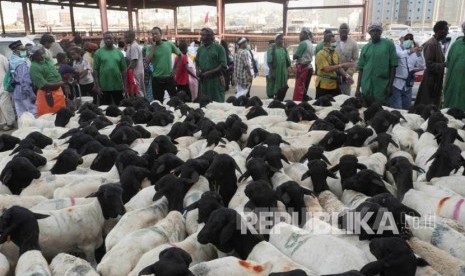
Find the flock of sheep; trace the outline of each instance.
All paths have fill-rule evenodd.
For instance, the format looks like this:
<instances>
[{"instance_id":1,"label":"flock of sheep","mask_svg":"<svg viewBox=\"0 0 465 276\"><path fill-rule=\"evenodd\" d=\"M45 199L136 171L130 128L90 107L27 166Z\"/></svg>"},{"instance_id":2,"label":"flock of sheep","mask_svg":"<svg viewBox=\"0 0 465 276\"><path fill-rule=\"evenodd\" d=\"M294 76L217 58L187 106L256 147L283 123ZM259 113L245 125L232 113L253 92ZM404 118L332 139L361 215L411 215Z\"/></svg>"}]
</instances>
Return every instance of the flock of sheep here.
<instances>
[{"instance_id":1,"label":"flock of sheep","mask_svg":"<svg viewBox=\"0 0 465 276\"><path fill-rule=\"evenodd\" d=\"M75 112L67 109L35 119L28 112L20 118L18 131L0 136L0 275L101 275L105 276L148 275L164 276L275 275L465 275L465 161L461 153L465 148L465 112L458 109L439 110L433 106L418 106L409 111L395 110L376 104L367 104L360 99L342 95L304 102L266 100L230 97L226 103L216 103L202 97L195 103L186 102L183 93L162 103L149 103L143 98L124 99L120 107L86 104ZM360 231L355 232L350 222L354 214L367 218ZM261 218L266 212L278 215ZM333 221L322 219L331 216Z\"/></svg>"}]
</instances>

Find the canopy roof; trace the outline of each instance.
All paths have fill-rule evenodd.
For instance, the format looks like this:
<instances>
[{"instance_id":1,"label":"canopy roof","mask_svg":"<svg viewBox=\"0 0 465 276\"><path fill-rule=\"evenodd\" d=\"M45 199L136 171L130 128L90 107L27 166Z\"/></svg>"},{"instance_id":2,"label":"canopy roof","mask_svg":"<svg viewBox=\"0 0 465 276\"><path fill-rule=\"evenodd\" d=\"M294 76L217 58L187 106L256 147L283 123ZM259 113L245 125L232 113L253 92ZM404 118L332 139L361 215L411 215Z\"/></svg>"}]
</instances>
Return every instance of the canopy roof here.
<instances>
[{"instance_id":1,"label":"canopy roof","mask_svg":"<svg viewBox=\"0 0 465 276\"><path fill-rule=\"evenodd\" d=\"M150 9L155 8L172 9L183 6L196 6L201 5L216 6L217 2L216 0L147 0L132 0L132 9ZM63 0L64 1L56 0L27 0L27 2L32 2L33 4L54 5L60 5L69 6L70 1L72 1L74 7L98 8L98 0ZM107 9L114 10L127 10L128 4L128 0L107 0ZM283 4L287 0L270 0L266 1L254 0L223 0L223 4L243 3L266 2L278 3ZM9 0L12 2L23 2L20 0Z\"/></svg>"}]
</instances>

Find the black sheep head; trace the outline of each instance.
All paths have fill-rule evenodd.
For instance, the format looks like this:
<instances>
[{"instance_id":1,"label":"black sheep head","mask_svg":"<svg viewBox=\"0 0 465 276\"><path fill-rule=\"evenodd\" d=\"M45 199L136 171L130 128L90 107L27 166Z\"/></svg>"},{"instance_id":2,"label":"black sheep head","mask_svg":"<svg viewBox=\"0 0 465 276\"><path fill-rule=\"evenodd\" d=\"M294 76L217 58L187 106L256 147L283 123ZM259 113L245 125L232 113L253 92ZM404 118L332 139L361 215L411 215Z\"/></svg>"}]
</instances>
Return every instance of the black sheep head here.
<instances>
[{"instance_id":1,"label":"black sheep head","mask_svg":"<svg viewBox=\"0 0 465 276\"><path fill-rule=\"evenodd\" d=\"M34 141L30 138L28 138L20 141L18 147L17 147L10 153L10 157L11 156L24 149L28 149L33 150L33 151L38 153L42 153L42 150L38 147L36 146Z\"/></svg>"},{"instance_id":2,"label":"black sheep head","mask_svg":"<svg viewBox=\"0 0 465 276\"><path fill-rule=\"evenodd\" d=\"M456 173L458 169L465 164L465 160L461 155L461 151L459 147L454 144L447 144L439 147L437 150L427 161L428 162L434 159L426 175L427 182L433 178L436 177L448 176L454 169Z\"/></svg>"},{"instance_id":3,"label":"black sheep head","mask_svg":"<svg viewBox=\"0 0 465 276\"><path fill-rule=\"evenodd\" d=\"M90 169L101 172L106 172L110 171L113 166L115 165L118 154L118 152L115 148L109 147L105 147L99 151L96 157L93 161L90 167Z\"/></svg>"},{"instance_id":4,"label":"black sheep head","mask_svg":"<svg viewBox=\"0 0 465 276\"><path fill-rule=\"evenodd\" d=\"M86 197L88 198L93 197L97 197L101 208L102 213L105 219L115 218L120 215L124 215L126 211L122 201L122 197L123 189L120 183L112 183L106 184L100 186L97 192L91 194Z\"/></svg>"},{"instance_id":5,"label":"black sheep head","mask_svg":"<svg viewBox=\"0 0 465 276\"><path fill-rule=\"evenodd\" d=\"M123 188L123 192L122 197L123 203L127 203L141 188L141 184L143 180L149 176L150 172L147 168L140 167L129 165L124 170L120 178L120 181Z\"/></svg>"},{"instance_id":6,"label":"black sheep head","mask_svg":"<svg viewBox=\"0 0 465 276\"><path fill-rule=\"evenodd\" d=\"M149 168L149 163L147 159L143 157L139 156L137 152L129 148L124 149L120 149L116 148L116 149L118 153L115 164L119 174L121 176L124 170L124 168L130 165L133 165L141 167Z\"/></svg>"},{"instance_id":7,"label":"black sheep head","mask_svg":"<svg viewBox=\"0 0 465 276\"><path fill-rule=\"evenodd\" d=\"M270 168L274 168L275 171L279 170L283 168L282 162L281 160L289 164L289 162L282 152L281 148L278 146L269 146L267 149L265 157L266 162L269 164Z\"/></svg>"},{"instance_id":8,"label":"black sheep head","mask_svg":"<svg viewBox=\"0 0 465 276\"><path fill-rule=\"evenodd\" d=\"M415 170L421 173L425 173L425 171L416 165L412 165L406 157L402 156L398 156L389 160L386 166L386 170L392 173L394 177L397 189L397 199L402 200L405 193L409 190L413 188L412 170Z\"/></svg>"},{"instance_id":9,"label":"black sheep head","mask_svg":"<svg viewBox=\"0 0 465 276\"><path fill-rule=\"evenodd\" d=\"M153 198L153 201L156 201L160 199L164 196L168 199L168 211L177 211L181 212L183 208L183 201L186 194L193 184L189 181L185 179L179 178L171 174L167 174L154 183L154 187L156 192Z\"/></svg>"},{"instance_id":10,"label":"black sheep head","mask_svg":"<svg viewBox=\"0 0 465 276\"><path fill-rule=\"evenodd\" d=\"M187 212L197 208L198 210L198 218L197 223L206 223L211 213L215 210L224 207L224 203L222 197L217 193L212 191L204 192L199 200L186 207L183 212Z\"/></svg>"},{"instance_id":11,"label":"black sheep head","mask_svg":"<svg viewBox=\"0 0 465 276\"><path fill-rule=\"evenodd\" d=\"M122 115L122 111L120 110L118 106L114 105L109 105L105 111L105 115L108 116L113 117L117 117Z\"/></svg>"},{"instance_id":12,"label":"black sheep head","mask_svg":"<svg viewBox=\"0 0 465 276\"><path fill-rule=\"evenodd\" d=\"M231 104L233 104L236 99L237 98L233 95L231 96L229 96L226 100L225 102Z\"/></svg>"},{"instance_id":13,"label":"black sheep head","mask_svg":"<svg viewBox=\"0 0 465 276\"><path fill-rule=\"evenodd\" d=\"M206 171L210 165L209 161L202 159L198 158L200 159L190 159L188 160L183 164L174 169L173 173L185 179L189 179L194 183L198 181L200 176L201 175L205 174Z\"/></svg>"},{"instance_id":14,"label":"black sheep head","mask_svg":"<svg viewBox=\"0 0 465 276\"><path fill-rule=\"evenodd\" d=\"M331 95L325 95L316 99L313 105L318 106L326 107L331 106L332 106L332 102L334 102L335 101Z\"/></svg>"},{"instance_id":15,"label":"black sheep head","mask_svg":"<svg viewBox=\"0 0 465 276\"><path fill-rule=\"evenodd\" d=\"M80 110L80 114L78 122L80 126L84 125L97 118L98 115L94 112L92 110L86 109L81 112Z\"/></svg>"},{"instance_id":16,"label":"black sheep head","mask_svg":"<svg viewBox=\"0 0 465 276\"><path fill-rule=\"evenodd\" d=\"M368 196L374 196L378 194L386 193L388 191L382 179L382 177L375 172L369 169L365 169L358 172L356 175L349 178L343 182L343 189L353 190L364 194Z\"/></svg>"},{"instance_id":17,"label":"black sheep head","mask_svg":"<svg viewBox=\"0 0 465 276\"><path fill-rule=\"evenodd\" d=\"M347 135L343 132L336 129L333 129L328 132L318 144L320 146L326 151L330 151L334 150L343 146L346 140Z\"/></svg>"},{"instance_id":18,"label":"black sheep head","mask_svg":"<svg viewBox=\"0 0 465 276\"><path fill-rule=\"evenodd\" d=\"M149 275L153 274L158 276L173 276L177 275L188 276L195 276L189 269L189 265L191 264L192 260L191 256L187 252L180 248L176 247L168 248L160 252L159 256L159 260L153 264L146 267L139 272L139 276L145 275Z\"/></svg>"},{"instance_id":19,"label":"black sheep head","mask_svg":"<svg viewBox=\"0 0 465 276\"><path fill-rule=\"evenodd\" d=\"M248 138L246 145L246 147L252 148L261 143L268 137L271 133L261 128L257 128L253 130L252 130Z\"/></svg>"},{"instance_id":20,"label":"black sheep head","mask_svg":"<svg viewBox=\"0 0 465 276\"><path fill-rule=\"evenodd\" d=\"M80 132L78 132L70 138L67 142L69 144L68 148L78 150L82 147L89 142L94 140L94 138L90 135Z\"/></svg>"},{"instance_id":21,"label":"black sheep head","mask_svg":"<svg viewBox=\"0 0 465 276\"><path fill-rule=\"evenodd\" d=\"M356 109L359 109L363 107L363 103L362 102L359 98L352 97L346 100L345 100L341 106L341 107L345 107L348 106L352 107Z\"/></svg>"},{"instance_id":22,"label":"black sheep head","mask_svg":"<svg viewBox=\"0 0 465 276\"><path fill-rule=\"evenodd\" d=\"M252 106L248 112L247 112L246 116L247 120L251 120L253 118L261 116L266 116L269 114L260 106Z\"/></svg>"},{"instance_id":23,"label":"black sheep head","mask_svg":"<svg viewBox=\"0 0 465 276\"><path fill-rule=\"evenodd\" d=\"M55 126L58 127L64 127L68 124L70 120L74 115L74 113L68 108L62 108L57 112L55 120Z\"/></svg>"},{"instance_id":24,"label":"black sheep head","mask_svg":"<svg viewBox=\"0 0 465 276\"><path fill-rule=\"evenodd\" d=\"M152 163L157 158L163 154L167 153L171 153L176 154L178 151L174 143L178 143L176 141L172 142L170 138L169 137L164 135L160 135L155 138L150 145L146 153L144 153L148 156Z\"/></svg>"},{"instance_id":25,"label":"black sheep head","mask_svg":"<svg viewBox=\"0 0 465 276\"><path fill-rule=\"evenodd\" d=\"M441 122L444 122L447 126L447 124L449 120L440 112L438 111L433 113L429 116L428 121L427 130L425 131L432 133L433 135L437 135L439 132L439 130L437 124Z\"/></svg>"},{"instance_id":26,"label":"black sheep head","mask_svg":"<svg viewBox=\"0 0 465 276\"><path fill-rule=\"evenodd\" d=\"M110 138L114 143L119 144L125 144L130 145L137 139L142 138L142 136L139 131L138 131L134 128L130 126L119 126L115 128L114 132L110 134Z\"/></svg>"},{"instance_id":27,"label":"black sheep head","mask_svg":"<svg viewBox=\"0 0 465 276\"><path fill-rule=\"evenodd\" d=\"M293 181L288 181L278 186L276 190L276 194L279 200L284 203L290 213L296 212L299 214L298 221L300 226L305 223L307 211L304 199L304 196L307 195L316 197L316 195L310 190L301 186L297 182Z\"/></svg>"},{"instance_id":28,"label":"black sheep head","mask_svg":"<svg viewBox=\"0 0 465 276\"><path fill-rule=\"evenodd\" d=\"M56 160L55 164L50 171L53 174L65 174L72 171L76 170L76 169L78 165L83 163L83 161L82 157L78 154L76 150L68 148L69 149L66 149L62 152L55 158L51 160Z\"/></svg>"},{"instance_id":29,"label":"black sheep head","mask_svg":"<svg viewBox=\"0 0 465 276\"><path fill-rule=\"evenodd\" d=\"M33 141L34 145L36 145L38 148L43 149L47 146L53 144L53 140L47 136L39 132L35 131L36 132L32 132L25 137L24 140L29 139Z\"/></svg>"},{"instance_id":30,"label":"black sheep head","mask_svg":"<svg viewBox=\"0 0 465 276\"><path fill-rule=\"evenodd\" d=\"M21 140L18 138L14 136L12 136L8 134L4 134L0 135L0 152L2 152L14 149L15 146L20 143Z\"/></svg>"},{"instance_id":31,"label":"black sheep head","mask_svg":"<svg viewBox=\"0 0 465 276\"><path fill-rule=\"evenodd\" d=\"M275 192L268 182L263 180L253 181L247 185L244 191L245 195L249 198L249 202L245 206L246 209L252 210L256 208L269 208L269 210L277 209L277 204L278 198Z\"/></svg>"},{"instance_id":32,"label":"black sheep head","mask_svg":"<svg viewBox=\"0 0 465 276\"><path fill-rule=\"evenodd\" d=\"M371 137L374 133L373 129L363 127L358 125L356 125L346 131L347 137L346 141L344 145L346 146L361 147L363 146L367 138Z\"/></svg>"},{"instance_id":33,"label":"black sheep head","mask_svg":"<svg viewBox=\"0 0 465 276\"><path fill-rule=\"evenodd\" d=\"M338 164L330 169L331 172L335 172L339 170L341 178L341 183L344 183L345 180L357 174L357 169L362 170L367 169L367 167L363 164L359 163L357 157L353 155L345 155L340 158L340 159Z\"/></svg>"},{"instance_id":34,"label":"black sheep head","mask_svg":"<svg viewBox=\"0 0 465 276\"><path fill-rule=\"evenodd\" d=\"M248 96L243 95L238 97L237 98L233 103L233 106L242 106L244 107L248 105L249 100L250 99L246 97Z\"/></svg>"},{"instance_id":35,"label":"black sheep head","mask_svg":"<svg viewBox=\"0 0 465 276\"><path fill-rule=\"evenodd\" d=\"M365 122L369 122L379 111L383 111L382 105L378 103L375 103L371 105L362 113L364 114L364 118Z\"/></svg>"},{"instance_id":36,"label":"black sheep head","mask_svg":"<svg viewBox=\"0 0 465 276\"><path fill-rule=\"evenodd\" d=\"M451 107L447 112L447 114L453 117L458 120L461 120L465 119L465 111L461 110L462 109L455 107Z\"/></svg>"},{"instance_id":37,"label":"black sheep head","mask_svg":"<svg viewBox=\"0 0 465 276\"><path fill-rule=\"evenodd\" d=\"M301 180L302 181L309 177L311 177L313 185L314 191L317 195L324 191L329 189L327 183L326 178L329 177L337 179L337 177L332 172L327 169L326 163L320 160L310 160L307 165L308 167L308 171L302 175Z\"/></svg>"},{"instance_id":38,"label":"black sheep head","mask_svg":"<svg viewBox=\"0 0 465 276\"><path fill-rule=\"evenodd\" d=\"M255 96L251 97L245 107L248 108L246 107L257 106L263 106L263 103L259 97Z\"/></svg>"},{"instance_id":39,"label":"black sheep head","mask_svg":"<svg viewBox=\"0 0 465 276\"><path fill-rule=\"evenodd\" d=\"M158 158L154 161L151 169L149 178L152 183L154 183L163 176L170 173L176 169L178 167L184 164L184 163L185 162L175 155L171 153L165 153Z\"/></svg>"},{"instance_id":40,"label":"black sheep head","mask_svg":"<svg viewBox=\"0 0 465 276\"><path fill-rule=\"evenodd\" d=\"M461 142L464 142L463 138L459 135L457 129L451 128L446 125L442 128L437 130L440 132L435 137L439 145L452 144L453 144L456 139ZM441 123L437 123L436 126L437 126Z\"/></svg>"},{"instance_id":41,"label":"black sheep head","mask_svg":"<svg viewBox=\"0 0 465 276\"><path fill-rule=\"evenodd\" d=\"M16 195L19 195L23 189L30 185L31 181L34 179L38 179L41 175L40 171L35 167L33 163L28 159L24 157L17 157L8 162L3 170L0 175L0 181L9 188L12 193Z\"/></svg>"},{"instance_id":42,"label":"black sheep head","mask_svg":"<svg viewBox=\"0 0 465 276\"><path fill-rule=\"evenodd\" d=\"M320 119L316 119L312 124L312 125L309 130L310 131L315 131L319 130L330 131L336 128L335 127L331 122L330 122Z\"/></svg>"},{"instance_id":43,"label":"black sheep head","mask_svg":"<svg viewBox=\"0 0 465 276\"><path fill-rule=\"evenodd\" d=\"M254 158L249 160L246 164L247 169L244 173L238 180L240 182L246 179L250 176L251 176L254 181L263 180L269 182L270 180L270 176L275 172L279 170L277 169L272 167L267 164L264 159L260 158Z\"/></svg>"},{"instance_id":44,"label":"black sheep head","mask_svg":"<svg viewBox=\"0 0 465 276\"><path fill-rule=\"evenodd\" d=\"M242 135L247 133L248 126L240 120L236 120L238 121L234 121L227 134L225 138L229 141L239 141L242 136Z\"/></svg>"},{"instance_id":45,"label":"black sheep head","mask_svg":"<svg viewBox=\"0 0 465 276\"><path fill-rule=\"evenodd\" d=\"M269 148L263 145L258 145L254 147L253 147L252 151L249 154L246 159L246 161L247 161L252 158L265 158L268 149Z\"/></svg>"},{"instance_id":46,"label":"black sheep head","mask_svg":"<svg viewBox=\"0 0 465 276\"><path fill-rule=\"evenodd\" d=\"M137 110L136 112L132 117L135 124L147 124L152 118L152 114L150 111L146 110Z\"/></svg>"},{"instance_id":47,"label":"black sheep head","mask_svg":"<svg viewBox=\"0 0 465 276\"><path fill-rule=\"evenodd\" d=\"M79 149L78 152L81 156L83 156L94 153L99 153L104 147L100 142L96 140L92 140L92 141L87 142L84 146Z\"/></svg>"},{"instance_id":48,"label":"black sheep head","mask_svg":"<svg viewBox=\"0 0 465 276\"><path fill-rule=\"evenodd\" d=\"M43 219L49 217L49 215L39 214L32 212L26 208L18 206L12 206L4 211L0 219L0 244L4 243L9 239L19 247L20 255L29 250L40 250L39 239L39 227L37 221L39 219Z\"/></svg>"},{"instance_id":49,"label":"black sheep head","mask_svg":"<svg viewBox=\"0 0 465 276\"><path fill-rule=\"evenodd\" d=\"M276 100L271 101L269 105L268 104L268 108L278 108L285 109L285 107L284 103L275 99Z\"/></svg>"},{"instance_id":50,"label":"black sheep head","mask_svg":"<svg viewBox=\"0 0 465 276\"><path fill-rule=\"evenodd\" d=\"M390 143L391 144L398 148L399 148L399 145L398 144L394 142L391 135L386 133L381 133L377 135L378 136L368 143L369 145L373 143L377 142L378 144L377 150L383 154L387 157L389 157L388 152L388 148Z\"/></svg>"},{"instance_id":51,"label":"black sheep head","mask_svg":"<svg viewBox=\"0 0 465 276\"><path fill-rule=\"evenodd\" d=\"M47 159L34 151L30 149L23 149L19 151L13 158L24 157L28 159L35 167L38 167L45 166L47 162Z\"/></svg>"},{"instance_id":52,"label":"black sheep head","mask_svg":"<svg viewBox=\"0 0 465 276\"><path fill-rule=\"evenodd\" d=\"M343 131L345 130L345 123L336 116L331 114L328 114L324 120L334 125L334 128L338 130Z\"/></svg>"},{"instance_id":53,"label":"black sheep head","mask_svg":"<svg viewBox=\"0 0 465 276\"><path fill-rule=\"evenodd\" d=\"M324 150L321 146L317 145L312 145L312 146L308 148L307 152L302 157L299 162L302 163L306 160L318 160L320 159L327 163L329 165L331 164L324 154Z\"/></svg>"}]
</instances>

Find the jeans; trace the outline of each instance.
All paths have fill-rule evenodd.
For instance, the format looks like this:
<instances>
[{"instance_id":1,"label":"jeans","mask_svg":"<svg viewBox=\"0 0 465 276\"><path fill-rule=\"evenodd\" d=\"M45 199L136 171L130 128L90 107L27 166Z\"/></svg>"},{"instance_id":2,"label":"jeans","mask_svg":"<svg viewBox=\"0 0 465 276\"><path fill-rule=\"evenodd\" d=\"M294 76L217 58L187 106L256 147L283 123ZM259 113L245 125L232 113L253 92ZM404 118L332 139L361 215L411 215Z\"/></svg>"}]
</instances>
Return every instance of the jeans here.
<instances>
[{"instance_id":1,"label":"jeans","mask_svg":"<svg viewBox=\"0 0 465 276\"><path fill-rule=\"evenodd\" d=\"M392 94L388 101L390 107L392 108L399 109L403 109L407 110L410 109L411 105L412 97L412 88L410 87L404 87L403 89L399 89L393 86L392 87Z\"/></svg>"}]
</instances>

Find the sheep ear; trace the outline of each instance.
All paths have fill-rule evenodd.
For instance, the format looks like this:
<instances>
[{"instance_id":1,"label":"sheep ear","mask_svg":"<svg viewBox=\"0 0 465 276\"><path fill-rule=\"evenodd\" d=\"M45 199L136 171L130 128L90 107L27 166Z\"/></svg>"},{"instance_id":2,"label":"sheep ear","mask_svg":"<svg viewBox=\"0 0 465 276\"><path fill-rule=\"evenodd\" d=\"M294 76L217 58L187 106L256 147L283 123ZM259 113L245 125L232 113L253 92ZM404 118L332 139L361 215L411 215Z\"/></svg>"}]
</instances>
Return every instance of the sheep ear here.
<instances>
[{"instance_id":1,"label":"sheep ear","mask_svg":"<svg viewBox=\"0 0 465 276\"><path fill-rule=\"evenodd\" d=\"M357 163L357 169L362 170L363 170L367 169L367 166L363 164L359 163Z\"/></svg>"},{"instance_id":2,"label":"sheep ear","mask_svg":"<svg viewBox=\"0 0 465 276\"><path fill-rule=\"evenodd\" d=\"M286 141L281 138L281 143L285 144L290 145L290 143Z\"/></svg>"},{"instance_id":3,"label":"sheep ear","mask_svg":"<svg viewBox=\"0 0 465 276\"><path fill-rule=\"evenodd\" d=\"M426 163L432 160L437 157L437 153L435 152L426 162Z\"/></svg>"},{"instance_id":4,"label":"sheep ear","mask_svg":"<svg viewBox=\"0 0 465 276\"><path fill-rule=\"evenodd\" d=\"M302 181L309 177L310 175L308 170L307 172L306 172L302 175L301 180Z\"/></svg>"},{"instance_id":5,"label":"sheep ear","mask_svg":"<svg viewBox=\"0 0 465 276\"><path fill-rule=\"evenodd\" d=\"M396 144L392 138L390 139L390 143L394 145L395 147L399 148L399 145L397 143Z\"/></svg>"},{"instance_id":6,"label":"sheep ear","mask_svg":"<svg viewBox=\"0 0 465 276\"><path fill-rule=\"evenodd\" d=\"M43 219L49 217L49 215L36 213L33 213L34 217L37 219Z\"/></svg>"},{"instance_id":7,"label":"sheep ear","mask_svg":"<svg viewBox=\"0 0 465 276\"><path fill-rule=\"evenodd\" d=\"M330 162L324 154L321 154L321 159L326 163L329 165L331 165L331 163Z\"/></svg>"},{"instance_id":8,"label":"sheep ear","mask_svg":"<svg viewBox=\"0 0 465 276\"><path fill-rule=\"evenodd\" d=\"M289 163L289 162L287 158L284 154L281 154L281 159L284 160L288 165Z\"/></svg>"},{"instance_id":9,"label":"sheep ear","mask_svg":"<svg viewBox=\"0 0 465 276\"><path fill-rule=\"evenodd\" d=\"M334 179L338 179L338 177L332 172L328 170L327 171L327 177L333 178Z\"/></svg>"},{"instance_id":10,"label":"sheep ear","mask_svg":"<svg viewBox=\"0 0 465 276\"><path fill-rule=\"evenodd\" d=\"M417 171L423 174L426 173L424 169L420 168L419 166L413 165L412 164L412 168Z\"/></svg>"},{"instance_id":11,"label":"sheep ear","mask_svg":"<svg viewBox=\"0 0 465 276\"><path fill-rule=\"evenodd\" d=\"M165 169L166 165L165 167L165 164L161 164L156 170L156 174L158 174L162 173Z\"/></svg>"},{"instance_id":12,"label":"sheep ear","mask_svg":"<svg viewBox=\"0 0 465 276\"><path fill-rule=\"evenodd\" d=\"M458 134L457 135L456 139L462 142L464 142L463 138Z\"/></svg>"},{"instance_id":13,"label":"sheep ear","mask_svg":"<svg viewBox=\"0 0 465 276\"><path fill-rule=\"evenodd\" d=\"M2 172L1 179L0 179L3 184L7 183L11 180L12 176L12 171L11 167L7 169L6 168L6 172L5 170Z\"/></svg>"},{"instance_id":14,"label":"sheep ear","mask_svg":"<svg viewBox=\"0 0 465 276\"><path fill-rule=\"evenodd\" d=\"M186 213L184 212L188 212L190 211L198 208L199 202L200 201L197 201L193 203L188 206L187 206L182 210L182 214Z\"/></svg>"},{"instance_id":15,"label":"sheep ear","mask_svg":"<svg viewBox=\"0 0 465 276\"><path fill-rule=\"evenodd\" d=\"M154 274L153 268L153 264L151 265L150 265L141 270L138 275L140 276L145 275L149 275Z\"/></svg>"},{"instance_id":16,"label":"sheep ear","mask_svg":"<svg viewBox=\"0 0 465 276\"><path fill-rule=\"evenodd\" d=\"M239 177L238 181L241 182L243 180L248 179L246 178L250 177L250 173L247 169L247 171Z\"/></svg>"},{"instance_id":17,"label":"sheep ear","mask_svg":"<svg viewBox=\"0 0 465 276\"><path fill-rule=\"evenodd\" d=\"M378 137L375 138L368 143L368 145L372 144L376 142L378 142Z\"/></svg>"},{"instance_id":18,"label":"sheep ear","mask_svg":"<svg viewBox=\"0 0 465 276\"><path fill-rule=\"evenodd\" d=\"M241 170L235 161L234 160L234 165L236 170L239 171L242 175L242 171Z\"/></svg>"},{"instance_id":19,"label":"sheep ear","mask_svg":"<svg viewBox=\"0 0 465 276\"><path fill-rule=\"evenodd\" d=\"M306 154L302 156L302 158L298 161L301 163L302 163L306 160L308 156L307 153Z\"/></svg>"},{"instance_id":20,"label":"sheep ear","mask_svg":"<svg viewBox=\"0 0 465 276\"><path fill-rule=\"evenodd\" d=\"M335 173L333 172L339 171L339 164L336 165L329 169L329 171Z\"/></svg>"},{"instance_id":21,"label":"sheep ear","mask_svg":"<svg viewBox=\"0 0 465 276\"><path fill-rule=\"evenodd\" d=\"M86 197L86 198L97 197L101 195L101 191L99 190L96 192L92 193L87 196Z\"/></svg>"},{"instance_id":22,"label":"sheep ear","mask_svg":"<svg viewBox=\"0 0 465 276\"><path fill-rule=\"evenodd\" d=\"M303 194L308 195L312 195L316 197L315 193L311 190L304 187L301 187L301 189L303 193Z\"/></svg>"}]
</instances>

